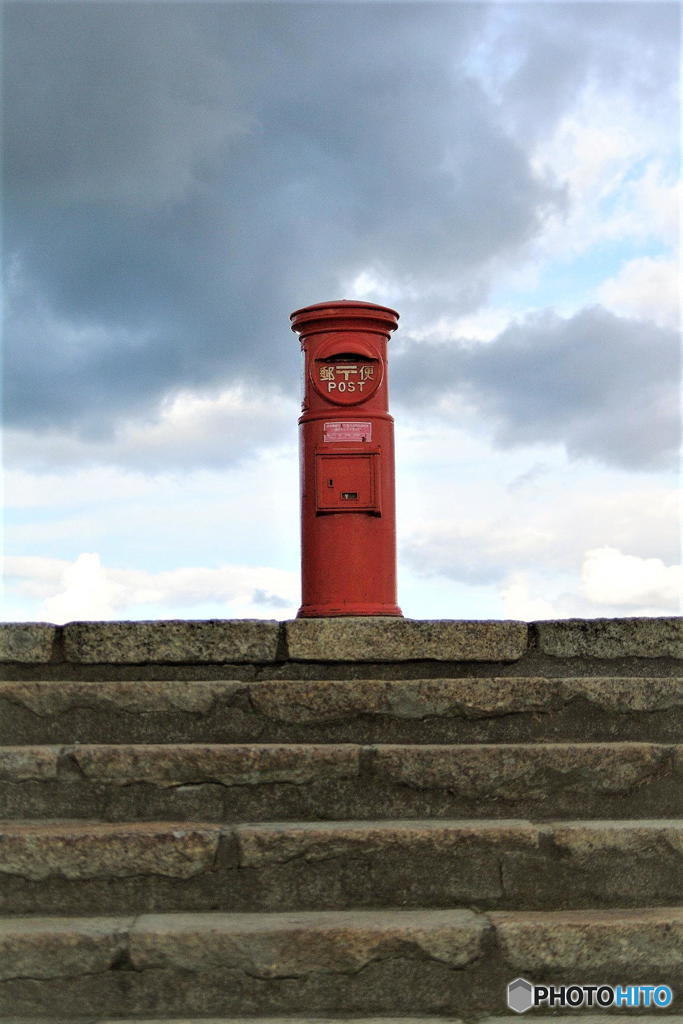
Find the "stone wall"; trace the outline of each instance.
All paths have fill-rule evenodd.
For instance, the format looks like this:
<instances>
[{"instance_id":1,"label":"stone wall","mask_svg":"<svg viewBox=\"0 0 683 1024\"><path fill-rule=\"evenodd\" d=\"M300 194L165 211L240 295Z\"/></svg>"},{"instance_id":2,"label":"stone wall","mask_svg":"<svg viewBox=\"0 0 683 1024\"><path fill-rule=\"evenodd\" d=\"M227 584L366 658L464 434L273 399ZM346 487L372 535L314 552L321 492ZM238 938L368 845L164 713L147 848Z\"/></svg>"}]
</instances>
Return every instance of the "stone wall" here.
<instances>
[{"instance_id":1,"label":"stone wall","mask_svg":"<svg viewBox=\"0 0 683 1024\"><path fill-rule=\"evenodd\" d=\"M262 678L313 677L348 678L400 676L485 675L504 666L506 674L581 675L604 669L606 673L672 675L683 650L683 619L675 617L541 621L530 623L518 621L420 620L376 617L289 620L165 620L149 622L74 622L62 626L40 623L0 623L0 675L4 678L178 678L197 676L198 670L206 677Z\"/></svg>"}]
</instances>

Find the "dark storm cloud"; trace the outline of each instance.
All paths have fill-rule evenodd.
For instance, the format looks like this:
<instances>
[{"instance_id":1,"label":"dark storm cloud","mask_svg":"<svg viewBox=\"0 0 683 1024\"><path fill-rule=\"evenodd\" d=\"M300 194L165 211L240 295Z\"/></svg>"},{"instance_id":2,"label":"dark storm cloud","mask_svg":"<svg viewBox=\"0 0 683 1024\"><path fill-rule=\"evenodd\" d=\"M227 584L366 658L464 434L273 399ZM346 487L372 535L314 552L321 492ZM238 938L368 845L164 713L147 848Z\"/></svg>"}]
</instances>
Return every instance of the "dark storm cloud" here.
<instances>
[{"instance_id":1,"label":"dark storm cloud","mask_svg":"<svg viewBox=\"0 0 683 1024\"><path fill-rule=\"evenodd\" d=\"M562 443L570 456L586 456L629 469L658 469L672 462L679 442L679 403L680 355L677 333L650 323L618 317L598 306L564 319L548 311L511 325L490 343L456 341L448 345L423 345L405 350L394 359L392 383L393 395L407 405L434 405L434 394L457 393L477 410L478 419L492 428L495 442L502 448L543 443Z\"/></svg>"},{"instance_id":2,"label":"dark storm cloud","mask_svg":"<svg viewBox=\"0 0 683 1024\"><path fill-rule=\"evenodd\" d=\"M5 29L4 245L9 307L5 334L7 418L25 426L67 425L90 431L175 389L236 380L296 380L296 340L287 332L287 314L298 305L336 295L341 278L371 264L415 285L474 275L490 259L523 243L557 195L533 175L524 154L499 126L495 108L458 65L485 13L476 7L211 5L9 4Z\"/></svg>"},{"instance_id":3,"label":"dark storm cloud","mask_svg":"<svg viewBox=\"0 0 683 1024\"><path fill-rule=\"evenodd\" d=\"M599 62L625 73L627 48L609 48L615 4L603 15L593 4L561 8L553 51L553 13L538 8L535 22L524 6L506 9L473 4L208 4L8 3L4 28L4 251L8 310L5 329L5 416L28 429L52 426L105 435L118 416L151 411L159 398L178 389L215 387L238 380L296 388L297 344L287 328L288 313L297 306L338 295L340 283L368 266L429 299L429 318L441 308L464 312L482 303L497 263L510 259L537 230L545 215L565 203L563 189L537 177L531 167L521 126L553 121ZM472 53L490 35L492 51L510 71L500 78L498 96L479 82ZM618 6L618 32L645 48L649 29ZM643 64L655 68L661 61L645 53ZM419 300L413 301L415 319L425 316ZM656 12L647 23L667 20Z\"/></svg>"}]
</instances>

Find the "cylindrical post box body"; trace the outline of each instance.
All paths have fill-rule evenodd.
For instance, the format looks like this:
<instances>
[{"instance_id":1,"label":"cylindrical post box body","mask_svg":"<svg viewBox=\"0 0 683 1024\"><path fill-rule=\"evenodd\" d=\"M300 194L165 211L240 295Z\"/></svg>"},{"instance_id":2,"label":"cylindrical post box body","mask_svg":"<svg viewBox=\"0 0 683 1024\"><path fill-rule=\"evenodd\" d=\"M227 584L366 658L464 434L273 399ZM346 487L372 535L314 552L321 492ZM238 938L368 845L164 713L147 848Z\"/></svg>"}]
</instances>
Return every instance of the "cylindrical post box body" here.
<instances>
[{"instance_id":1,"label":"cylindrical post box body","mask_svg":"<svg viewBox=\"0 0 683 1024\"><path fill-rule=\"evenodd\" d=\"M341 300L309 306L291 313L292 329L299 335L304 358L304 393L300 420L302 604L298 614L303 617L358 615L401 615L396 596L396 539L393 420L389 414L386 352L389 335L399 325L396 311L370 303Z\"/></svg>"}]
</instances>

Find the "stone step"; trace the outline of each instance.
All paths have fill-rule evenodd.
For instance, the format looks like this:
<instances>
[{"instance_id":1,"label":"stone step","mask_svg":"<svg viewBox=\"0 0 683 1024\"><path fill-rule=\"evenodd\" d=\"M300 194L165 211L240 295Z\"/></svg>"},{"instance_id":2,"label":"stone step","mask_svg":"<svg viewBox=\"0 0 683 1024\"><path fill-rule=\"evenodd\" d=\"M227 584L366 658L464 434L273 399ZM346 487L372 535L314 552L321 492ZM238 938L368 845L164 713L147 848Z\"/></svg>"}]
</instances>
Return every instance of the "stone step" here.
<instances>
[{"instance_id":1,"label":"stone step","mask_svg":"<svg viewBox=\"0 0 683 1024\"><path fill-rule=\"evenodd\" d=\"M463 1019L450 1016L426 1016L418 1017L345 1017L291 1017L231 1017L154 1019L137 1017L113 1020L95 1019L91 1016L75 1018L52 1017L48 1018L0 1017L0 1024L137 1024L204 1024L467 1024ZM655 1015L631 1014L627 1016L610 1014L607 1020L607 1024L654 1024L654 1020L661 1020L660 1012ZM479 1018L477 1024L503 1024L507 1021L519 1021L520 1017L516 1014ZM582 1024L606 1024L605 1014L598 1015L581 1015ZM533 1015L533 1024L552 1024L559 1018ZM678 1021L678 1017L667 1016L668 1024Z\"/></svg>"},{"instance_id":2,"label":"stone step","mask_svg":"<svg viewBox=\"0 0 683 1024\"><path fill-rule=\"evenodd\" d=\"M409 1018L403 1017L333 1017L269 1017L193 1018L154 1020L139 1017L114 1020L94 1019L90 1015L86 1018L54 1018L0 1017L0 1024L129 1024L137 1022L141 1024L343 1024L348 1021L352 1024L466 1024L461 1019L449 1016ZM643 1017L628 1017L629 1024L639 1024L647 1019ZM610 1024L625 1024L627 1018L610 1017ZM492 1021L480 1021L480 1024L500 1024L501 1018L497 1017ZM536 1024L544 1024L544 1018L534 1018ZM582 1024L591 1024L585 1017ZM647 1018L648 1022L655 1018ZM604 1019L599 1024L605 1024Z\"/></svg>"},{"instance_id":3,"label":"stone step","mask_svg":"<svg viewBox=\"0 0 683 1024\"><path fill-rule=\"evenodd\" d=\"M232 826L214 824L65 822L0 823L0 914L81 914L174 911L295 911L311 909L470 907L485 909L557 909L673 905L683 890L683 821L601 821L533 823L529 821L404 821L261 823Z\"/></svg>"},{"instance_id":4,"label":"stone step","mask_svg":"<svg viewBox=\"0 0 683 1024\"><path fill-rule=\"evenodd\" d=\"M27 678L40 672L42 678L83 677L86 670L113 678L129 678L152 666L186 679L185 667L230 666L233 671L258 666L259 672L280 673L283 668L293 666L299 671L334 665L391 667L397 675L404 667L411 676L415 666L516 665L528 674L557 674L569 665L576 675L597 675L597 667L665 674L675 670L681 655L681 617L598 619L570 619L529 623L517 621L421 620L375 616L287 620L230 620L74 622L59 626L43 623L0 623L0 662L6 678ZM348 674L370 676L368 671Z\"/></svg>"},{"instance_id":5,"label":"stone step","mask_svg":"<svg viewBox=\"0 0 683 1024\"><path fill-rule=\"evenodd\" d=\"M132 1024L200 1024L343 1024L348 1021L352 1024L466 1024L461 1018L424 1016L407 1018L403 1017L333 1017L268 1017L194 1018L152 1019L139 1017L114 1020L95 1019L89 1016L76 1018L34 1018L0 1017L0 1024ZM629 1024L639 1024L647 1019L643 1017L628 1017ZM625 1024L626 1018L610 1017L610 1024ZM534 1018L536 1024L544 1024L543 1018ZM495 1021L480 1021L480 1024L494 1024ZM501 1018L496 1016L495 1023L500 1024ZM583 1017L583 1024L591 1024L587 1019ZM647 1018L648 1022L655 1018ZM605 1024L604 1019L599 1024Z\"/></svg>"},{"instance_id":6,"label":"stone step","mask_svg":"<svg viewBox=\"0 0 683 1024\"><path fill-rule=\"evenodd\" d=\"M242 821L401 818L628 818L683 817L682 746L628 742L624 743L590 743L458 745L289 745L285 744L99 745L0 747L0 819L79 818L102 820Z\"/></svg>"},{"instance_id":7,"label":"stone step","mask_svg":"<svg viewBox=\"0 0 683 1024\"><path fill-rule=\"evenodd\" d=\"M373 679L311 680L272 680L248 683L232 680L83 681L73 680L0 682L0 744L199 742L344 742L367 743L528 742L570 739L585 741L636 740L675 741L683 730L683 679L674 677L513 677L393 680Z\"/></svg>"},{"instance_id":8,"label":"stone step","mask_svg":"<svg viewBox=\"0 0 683 1024\"><path fill-rule=\"evenodd\" d=\"M466 1024L460 1018L424 1016L407 1018L403 1017L334 1017L269 1017L193 1018L154 1020L139 1017L114 1020L94 1020L91 1015L86 1018L54 1018L0 1017L0 1024L129 1024L137 1022L141 1024L343 1024L348 1021L352 1024ZM628 1017L630 1024L636 1024L647 1019L642 1017ZM627 1019L610 1017L610 1024L619 1024ZM536 1024L544 1024L543 1019L535 1018ZM499 1024L501 1017L495 1017L495 1024ZM584 1024L590 1024L584 1017ZM479 1024L488 1024L485 1020ZM605 1024L604 1019L599 1024Z\"/></svg>"},{"instance_id":9,"label":"stone step","mask_svg":"<svg viewBox=\"0 0 683 1024\"><path fill-rule=\"evenodd\" d=\"M13 918L0 920L0 1014L20 1016L45 1016L55 1006L62 1015L169 1017L238 1014L284 1016L442 1015L461 1016L506 1012L506 985L518 976L542 984L667 984L676 992L683 983L683 910L648 908L636 910L477 913L470 910L349 911L284 914L173 914L91 918Z\"/></svg>"},{"instance_id":10,"label":"stone step","mask_svg":"<svg viewBox=\"0 0 683 1024\"><path fill-rule=\"evenodd\" d=\"M93 1019L92 1016L75 1018L51 1018L0 1017L0 1024L136 1024L211 1024L467 1024L462 1018L438 1016L421 1016L419 1017L338 1017L269 1017L193 1018L153 1019L140 1017L112 1020ZM607 1024L652 1024L661 1018L660 1013L646 1015L640 1014L627 1016L610 1014L607 1020ZM476 1024L503 1024L507 1021L520 1021L519 1015L515 1014L480 1018ZM599 1015L581 1015L582 1024L606 1024L604 1012ZM558 1020L557 1016L550 1017L533 1015L533 1024L551 1024ZM669 1024L679 1021L679 1017L666 1016Z\"/></svg>"}]
</instances>

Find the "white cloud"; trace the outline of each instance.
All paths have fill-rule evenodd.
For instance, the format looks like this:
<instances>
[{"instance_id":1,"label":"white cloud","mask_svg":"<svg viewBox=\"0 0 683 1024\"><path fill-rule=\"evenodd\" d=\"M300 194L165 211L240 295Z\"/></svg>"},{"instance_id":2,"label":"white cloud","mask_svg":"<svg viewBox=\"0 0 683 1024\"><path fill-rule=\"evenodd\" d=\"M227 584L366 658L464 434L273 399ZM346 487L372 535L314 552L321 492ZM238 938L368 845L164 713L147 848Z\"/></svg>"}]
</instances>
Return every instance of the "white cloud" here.
<instances>
[{"instance_id":1,"label":"white cloud","mask_svg":"<svg viewBox=\"0 0 683 1024\"><path fill-rule=\"evenodd\" d=\"M6 472L7 512L5 530L7 554L53 558L53 574L59 559L73 563L81 552L99 552L102 565L159 572L182 566L205 567L211 571L222 566L268 567L293 573L299 569L298 530L299 481L296 450L292 444L291 449L259 452L240 464L223 469L168 472L152 475L109 467L70 467L59 475L10 471ZM187 615L224 616L225 606L214 603L211 607L187 604ZM252 589L279 596L288 596L267 581L255 580ZM11 604L9 589L3 616L15 618L20 611L14 590ZM149 617L169 612L161 605L158 612L149 609ZM263 605L252 610L259 617L267 612ZM21 614L36 616L36 604ZM180 604L175 603L174 614L185 614ZM57 587L39 599L58 593Z\"/></svg>"},{"instance_id":2,"label":"white cloud","mask_svg":"<svg viewBox=\"0 0 683 1024\"><path fill-rule=\"evenodd\" d=\"M432 442L424 445L426 465L422 471L416 463L405 505L399 505L400 551L402 560L417 576L446 578L465 583L506 587L515 584L512 594L521 601L520 574L524 574L531 597L549 599L559 585L578 594L585 552L611 545L636 553L640 559L675 563L679 553L679 510L676 490L664 488L627 489L617 474L584 474L570 465L563 469L554 461L541 465L532 462L527 473L517 471L522 461L506 466L504 458L488 457L481 482L470 479L465 487L462 482L470 468L452 455L450 468L445 458L440 466L427 463L430 446L432 459L440 449ZM414 457L417 463L420 448L416 446Z\"/></svg>"},{"instance_id":3,"label":"white cloud","mask_svg":"<svg viewBox=\"0 0 683 1024\"><path fill-rule=\"evenodd\" d=\"M500 589L505 618L518 619L530 621L555 618L558 614L557 606L540 594L538 583L534 583L526 573L514 573Z\"/></svg>"},{"instance_id":4,"label":"white cloud","mask_svg":"<svg viewBox=\"0 0 683 1024\"><path fill-rule=\"evenodd\" d=\"M581 573L582 591L587 599L596 604L616 605L628 609L655 609L671 612L678 608L683 594L683 567L667 565L659 558L643 558L623 553L614 547L604 546L586 552Z\"/></svg>"},{"instance_id":5,"label":"white cloud","mask_svg":"<svg viewBox=\"0 0 683 1024\"><path fill-rule=\"evenodd\" d=\"M604 282L599 289L598 296L601 302L618 315L632 315L645 319L651 319L662 326L678 327L680 320L680 265L673 259L644 257L627 262L616 276Z\"/></svg>"},{"instance_id":6,"label":"white cloud","mask_svg":"<svg viewBox=\"0 0 683 1024\"><path fill-rule=\"evenodd\" d=\"M507 327L514 316L514 312L507 308L487 307L463 316L441 316L434 321L411 327L409 335L409 343L443 344L451 342L457 338L484 342L491 341ZM399 336L397 340L400 346L402 340Z\"/></svg>"},{"instance_id":7,"label":"white cloud","mask_svg":"<svg viewBox=\"0 0 683 1024\"><path fill-rule=\"evenodd\" d=\"M121 582L117 582L102 568L98 554L84 553L79 556L75 563L65 565L57 591L43 601L40 611L40 617L49 621L61 623L75 619L90 619L97 620L113 618L126 607L126 588Z\"/></svg>"},{"instance_id":8,"label":"white cloud","mask_svg":"<svg viewBox=\"0 0 683 1024\"><path fill-rule=\"evenodd\" d=\"M543 559L540 565L511 573L497 585L505 617L533 620L573 617L606 617L674 615L680 613L683 590L683 567L668 565L660 558L647 558L626 554L613 546L605 545L584 551L580 573L555 575L543 570Z\"/></svg>"},{"instance_id":9,"label":"white cloud","mask_svg":"<svg viewBox=\"0 0 683 1024\"><path fill-rule=\"evenodd\" d=\"M672 175L666 171L660 161L653 160L646 168L642 178L637 184L641 208L645 216L649 218L652 228L665 243L675 246L679 243L679 234L681 202L683 188L679 180L672 180ZM630 188L635 188L637 183L633 182Z\"/></svg>"},{"instance_id":10,"label":"white cloud","mask_svg":"<svg viewBox=\"0 0 683 1024\"><path fill-rule=\"evenodd\" d=\"M538 151L536 158L538 168L549 167L570 184L573 193L578 199L591 195L605 195L621 182L624 167L629 165L638 153L641 143L624 118L615 123L613 110L605 109L605 104L591 95L579 108L568 113L560 120L552 137Z\"/></svg>"},{"instance_id":11,"label":"white cloud","mask_svg":"<svg viewBox=\"0 0 683 1024\"><path fill-rule=\"evenodd\" d=\"M576 106L561 118L552 134L538 145L533 163L538 173L550 173L567 187L570 200L569 212L557 212L548 218L544 233L536 244L537 257L564 259L584 253L593 246L606 241L653 240L675 246L678 236L679 189L676 170L677 133L671 129L675 119L668 108L665 116L630 101L626 94L620 97L619 115L615 118L614 99L588 90ZM670 162L667 157L667 139L670 139Z\"/></svg>"},{"instance_id":12,"label":"white cloud","mask_svg":"<svg viewBox=\"0 0 683 1024\"><path fill-rule=\"evenodd\" d=\"M121 618L147 618L151 614L172 617L176 613L188 618L188 609L199 608L198 617L206 617L209 605L219 617L286 618L295 615L298 607L298 574L266 567L224 565L213 569L186 567L159 572L105 567L98 553L82 553L72 562L54 559L12 557L5 560L5 580L21 597L43 598L35 614L38 620L60 623L76 620L107 620Z\"/></svg>"},{"instance_id":13,"label":"white cloud","mask_svg":"<svg viewBox=\"0 0 683 1024\"><path fill-rule=\"evenodd\" d=\"M153 416L122 421L111 436L90 437L58 430L37 433L20 429L8 429L5 436L5 452L8 463L41 468L85 464L119 465L131 469L172 471L177 468L220 467L255 457L255 449L294 443L299 404L281 395L236 385L214 394L181 391L162 401Z\"/></svg>"},{"instance_id":14,"label":"white cloud","mask_svg":"<svg viewBox=\"0 0 683 1024\"><path fill-rule=\"evenodd\" d=\"M69 564L62 559L29 556L20 558L5 557L4 585L12 585L14 580L20 581L22 594L30 599L43 600L48 599L63 586L64 573Z\"/></svg>"},{"instance_id":15,"label":"white cloud","mask_svg":"<svg viewBox=\"0 0 683 1024\"><path fill-rule=\"evenodd\" d=\"M515 524L491 518L487 520L438 521L424 524L421 533L407 541L403 548L403 557L412 570L423 575L444 575L460 581L477 584L494 582L512 569L521 568L537 557L543 559L556 539L553 531L525 524Z\"/></svg>"}]
</instances>

